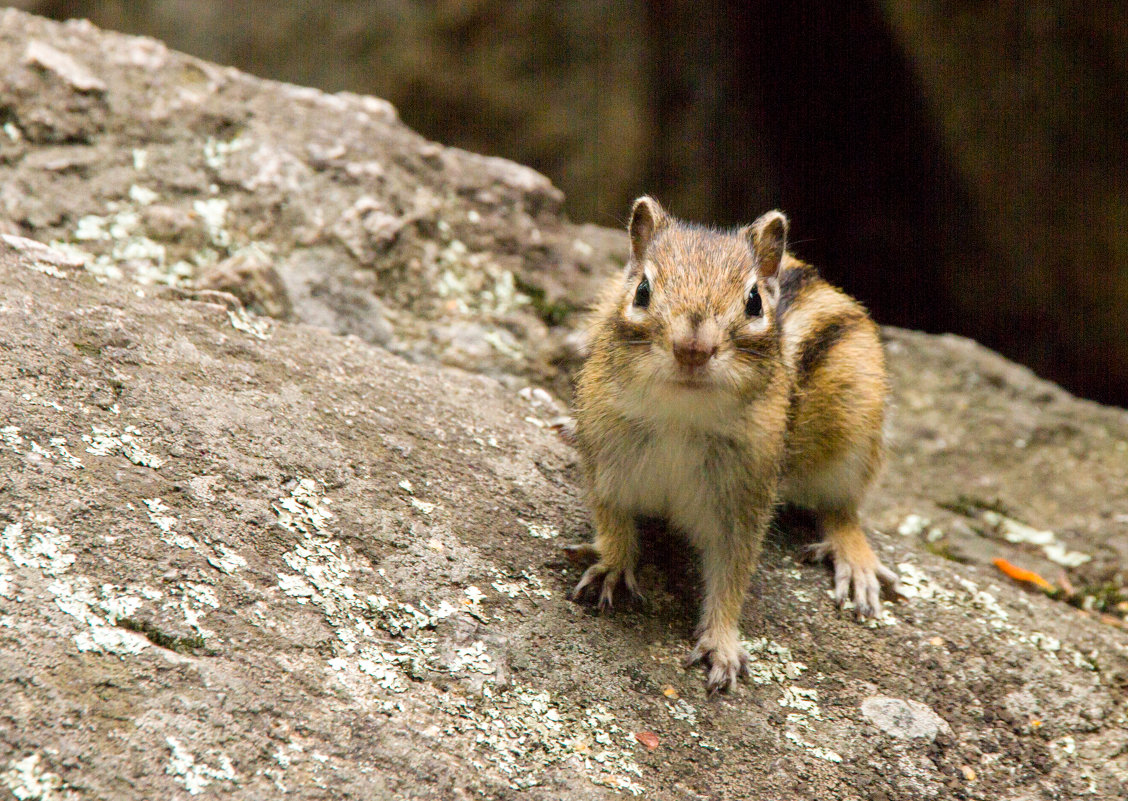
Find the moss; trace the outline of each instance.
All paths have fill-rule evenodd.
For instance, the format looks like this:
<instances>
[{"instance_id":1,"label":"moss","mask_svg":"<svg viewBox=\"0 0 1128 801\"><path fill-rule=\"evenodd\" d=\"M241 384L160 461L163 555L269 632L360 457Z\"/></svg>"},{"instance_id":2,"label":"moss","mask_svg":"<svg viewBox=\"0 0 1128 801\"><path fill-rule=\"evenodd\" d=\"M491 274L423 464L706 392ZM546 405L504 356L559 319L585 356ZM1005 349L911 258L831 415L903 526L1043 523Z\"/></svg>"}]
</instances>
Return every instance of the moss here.
<instances>
[{"instance_id":1,"label":"moss","mask_svg":"<svg viewBox=\"0 0 1128 801\"><path fill-rule=\"evenodd\" d=\"M143 635L153 644L165 649L184 654L194 654L204 650L206 646L204 638L198 635L183 637L176 637L160 630L150 622L137 620L133 618L125 617L117 620L117 626Z\"/></svg>"},{"instance_id":2,"label":"moss","mask_svg":"<svg viewBox=\"0 0 1128 801\"><path fill-rule=\"evenodd\" d=\"M558 326L564 323L577 309L575 305L565 300L549 301L543 288L527 282L519 277L515 277L515 285L518 290L529 297L532 305L540 318L547 324L551 326Z\"/></svg>"},{"instance_id":3,"label":"moss","mask_svg":"<svg viewBox=\"0 0 1128 801\"><path fill-rule=\"evenodd\" d=\"M942 558L962 564L967 564L972 561L964 556L952 550L951 544L944 540L940 540L935 542L925 542L924 545L929 552Z\"/></svg>"},{"instance_id":4,"label":"moss","mask_svg":"<svg viewBox=\"0 0 1128 801\"><path fill-rule=\"evenodd\" d=\"M101 355L101 347L92 343L84 341L76 341L71 343L77 350L85 355L92 357L97 357Z\"/></svg>"},{"instance_id":5,"label":"moss","mask_svg":"<svg viewBox=\"0 0 1128 801\"><path fill-rule=\"evenodd\" d=\"M999 499L988 500L969 495L961 494L955 500L943 501L938 501L937 505L942 508L967 517L977 518L982 511L992 511L1014 519L1018 519L1011 508Z\"/></svg>"},{"instance_id":6,"label":"moss","mask_svg":"<svg viewBox=\"0 0 1128 801\"><path fill-rule=\"evenodd\" d=\"M1066 599L1068 603L1079 608L1087 608L1102 613L1120 616L1124 615L1120 605L1128 601L1128 589L1112 582L1102 582L1078 587L1074 595Z\"/></svg>"}]
</instances>

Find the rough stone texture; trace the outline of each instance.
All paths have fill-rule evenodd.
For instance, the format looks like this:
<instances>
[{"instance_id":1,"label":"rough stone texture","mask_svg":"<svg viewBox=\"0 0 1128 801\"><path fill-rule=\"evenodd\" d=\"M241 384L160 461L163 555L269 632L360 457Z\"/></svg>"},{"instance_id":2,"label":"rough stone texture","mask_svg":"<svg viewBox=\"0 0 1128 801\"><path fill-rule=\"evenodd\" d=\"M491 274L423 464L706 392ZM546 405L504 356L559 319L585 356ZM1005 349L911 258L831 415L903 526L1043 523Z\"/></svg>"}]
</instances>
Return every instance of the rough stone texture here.
<instances>
[{"instance_id":1,"label":"rough stone texture","mask_svg":"<svg viewBox=\"0 0 1128 801\"><path fill-rule=\"evenodd\" d=\"M560 212L562 195L545 177L523 166L429 143L402 124L386 101L270 83L170 51L157 41L101 32L81 20L58 25L8 9L0 17L0 54L5 90L0 99L0 223L11 233L56 242L89 255L90 268L111 277L123 274L145 283L189 285L219 262L264 252L271 258L299 318L385 344L412 357L433 357L470 369L548 377L565 348L554 326L566 316L565 288L574 296L611 257L625 259L624 243L596 227L567 225Z\"/></svg>"},{"instance_id":2,"label":"rough stone texture","mask_svg":"<svg viewBox=\"0 0 1128 801\"><path fill-rule=\"evenodd\" d=\"M102 28L155 37L184 52L257 75L332 91L345 90L381 96L393 102L415 129L464 149L512 158L546 172L567 192L567 205L576 219L607 222L619 218L636 193L648 151L645 71L640 65L646 48L644 7L640 0L611 3L545 3L540 0L482 0L440 4L423 0L325 0L315 3L277 3L260 0L130 0L126 3L83 0L5 0L1 3L57 19L84 17Z\"/></svg>"},{"instance_id":3,"label":"rough stone texture","mask_svg":"<svg viewBox=\"0 0 1128 801\"><path fill-rule=\"evenodd\" d=\"M903 739L924 738L934 740L939 733L952 734L951 730L947 723L928 707L920 702L880 696L874 696L863 701L860 707L865 718L891 737Z\"/></svg>"},{"instance_id":4,"label":"rough stone texture","mask_svg":"<svg viewBox=\"0 0 1128 801\"><path fill-rule=\"evenodd\" d=\"M557 403L529 380L566 381L538 351L545 332L496 307L505 268L579 305L624 246L618 233L570 228L553 210L555 191L535 173L428 144L402 127L379 100L330 96L256 80L171 53L154 43L7 12L0 20L0 64L6 65L0 221L0 493L0 791L25 798L426 798L583 799L635 792L654 798L1119 798L1128 779L1128 642L1123 627L1010 583L988 563L998 555L1057 579L1055 555L1092 557L1068 572L1083 595L1100 582L1122 583L1128 539L1128 413L1077 400L967 340L886 330L895 395L890 467L865 512L884 560L900 570L908 597L868 628L833 609L826 569L799 563L801 524L780 525L754 581L741 626L754 658L749 679L729 696L707 701L700 671L683 671L698 593L681 545L657 528L640 579L649 600L602 618L564 599L578 572L558 546L590 537L573 454L543 427ZM294 301L294 323L249 316L229 294L193 285L199 268L253 245L271 256ZM862 704L878 695L939 716L935 737L893 737L867 719ZM475 373L443 366L461 330L485 342ZM393 333L342 336L378 307ZM331 148L337 136L351 154L306 161L312 144ZM395 179L349 176L348 165L374 162ZM470 288L439 294L447 272ZM21 237L61 243L50 251Z\"/></svg>"}]
</instances>

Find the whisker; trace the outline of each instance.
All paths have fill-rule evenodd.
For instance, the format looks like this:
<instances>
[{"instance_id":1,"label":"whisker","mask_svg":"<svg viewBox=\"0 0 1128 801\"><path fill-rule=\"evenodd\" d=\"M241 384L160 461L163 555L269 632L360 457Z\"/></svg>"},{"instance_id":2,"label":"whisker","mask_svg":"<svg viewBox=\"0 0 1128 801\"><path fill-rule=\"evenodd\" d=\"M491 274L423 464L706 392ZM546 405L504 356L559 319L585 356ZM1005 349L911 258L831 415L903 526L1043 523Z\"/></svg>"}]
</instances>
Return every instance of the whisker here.
<instances>
[{"instance_id":1,"label":"whisker","mask_svg":"<svg viewBox=\"0 0 1128 801\"><path fill-rule=\"evenodd\" d=\"M769 353L749 348L739 347L734 347L735 351L752 355L783 365L784 363L781 358Z\"/></svg>"}]
</instances>

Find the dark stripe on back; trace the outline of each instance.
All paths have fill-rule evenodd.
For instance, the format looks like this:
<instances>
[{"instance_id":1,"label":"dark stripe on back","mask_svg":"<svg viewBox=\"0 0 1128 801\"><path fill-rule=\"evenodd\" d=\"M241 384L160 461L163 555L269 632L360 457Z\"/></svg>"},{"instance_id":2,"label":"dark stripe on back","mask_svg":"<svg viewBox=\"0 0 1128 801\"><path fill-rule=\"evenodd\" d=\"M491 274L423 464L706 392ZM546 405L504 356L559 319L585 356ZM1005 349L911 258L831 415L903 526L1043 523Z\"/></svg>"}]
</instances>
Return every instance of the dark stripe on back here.
<instances>
[{"instance_id":1,"label":"dark stripe on back","mask_svg":"<svg viewBox=\"0 0 1128 801\"><path fill-rule=\"evenodd\" d=\"M789 308L796 300L805 288L819 278L817 271L809 265L803 264L786 269L783 273L780 280L780 297L777 306L777 316L782 319Z\"/></svg>"},{"instance_id":2,"label":"dark stripe on back","mask_svg":"<svg viewBox=\"0 0 1128 801\"><path fill-rule=\"evenodd\" d=\"M797 380L800 386L806 384L810 377L825 361L831 349L851 331L866 319L861 312L848 312L847 314L825 321L801 342L797 364Z\"/></svg>"}]
</instances>

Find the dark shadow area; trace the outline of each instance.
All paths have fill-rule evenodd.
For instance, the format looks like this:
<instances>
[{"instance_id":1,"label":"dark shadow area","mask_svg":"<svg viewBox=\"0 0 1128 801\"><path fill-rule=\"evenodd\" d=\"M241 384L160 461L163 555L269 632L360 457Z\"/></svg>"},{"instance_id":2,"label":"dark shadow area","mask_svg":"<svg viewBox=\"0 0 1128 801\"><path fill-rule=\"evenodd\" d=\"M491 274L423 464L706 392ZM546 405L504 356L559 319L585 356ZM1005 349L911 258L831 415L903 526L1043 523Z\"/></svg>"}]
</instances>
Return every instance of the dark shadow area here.
<instances>
[{"instance_id":1,"label":"dark shadow area","mask_svg":"<svg viewBox=\"0 0 1128 801\"><path fill-rule=\"evenodd\" d=\"M875 6L864 2L823 3L711 2L692 5L676 0L647 3L651 74L652 148L647 181L661 197L673 197L675 211L722 224L741 224L772 205L784 209L792 221L792 250L868 305L880 322L930 331L969 329L944 296L957 288L944 275L960 263L967 270L982 250L968 221L973 217L956 171L947 159L910 70ZM692 196L684 192L687 185L700 189ZM693 17L693 25L683 25L686 13Z\"/></svg>"},{"instance_id":2,"label":"dark shadow area","mask_svg":"<svg viewBox=\"0 0 1128 801\"><path fill-rule=\"evenodd\" d=\"M949 329L954 321L942 299L945 286L942 271L958 259L957 246L966 249L974 238L963 222L971 216L954 170L948 163L903 56L898 51L876 9L868 3L753 3L731 5L733 34L741 48L737 55L748 69L741 77L748 85L733 87L747 97L761 96L765 148L777 170L780 206L793 218L793 251L819 266L828 279L865 301L878 319L885 323L932 331ZM724 198L736 204L723 217L741 213L742 196Z\"/></svg>"},{"instance_id":3,"label":"dark shadow area","mask_svg":"<svg viewBox=\"0 0 1128 801\"><path fill-rule=\"evenodd\" d=\"M971 157L980 172L963 173L942 138L942 126L880 4L855 0L840 3L653 0L645 3L650 133L644 185L683 216L725 225L741 224L772 205L786 211L793 222L791 249L868 306L879 322L932 332L955 332L975 339L1080 394L1106 402L1128 405L1128 368L1122 327L1111 320L1125 309L1128 273L1100 237L1085 237L1082 182L1092 195L1108 198L1103 185L1115 186L1116 168L1096 143L1116 140L1110 132L1127 119L1115 69L1099 78L1091 67L1108 60L1108 38L1078 44L1079 22L1052 34L1064 50L1084 54L1076 68L1078 86L1094 96L1072 101L1091 111L1071 133L1051 142L1053 162L1000 165L993 181L1017 180L1012 200L999 190L965 183L982 175L988 154L1009 139L985 124L973 142L984 151ZM1040 75L1053 68L1028 66L1050 57L1033 51L1039 42L1019 14L1014 32L997 33L986 41L1009 50L991 54L993 74L984 66L983 83L1000 82L1002 70ZM930 100L946 105L949 116L975 106L976 95L935 97L936 87ZM1015 92L981 114L1015 114L1013 106L1034 101ZM1040 143L1050 135L1030 119L1016 141ZM978 209L974 197L995 198L996 209Z\"/></svg>"},{"instance_id":4,"label":"dark shadow area","mask_svg":"<svg viewBox=\"0 0 1128 801\"><path fill-rule=\"evenodd\" d=\"M1034 6L921 0L774 3L766 0L639 0L611 4L489 0L452 4L330 0L321 4L269 4L259 0L196 0L191 21L183 19L184 0L25 0L17 5L57 18L89 17L98 25L154 36L194 54L277 79L379 95L394 102L406 124L445 144L513 159L542 171L564 190L572 218L614 227L624 224L632 198L648 192L684 218L720 225L744 224L774 206L792 218L792 250L866 304L881 323L970 336L1074 392L1100 401L1128 405L1128 170L1123 151L1128 125L1127 12L1116 6L1074 6L1059 0Z\"/></svg>"}]
</instances>

